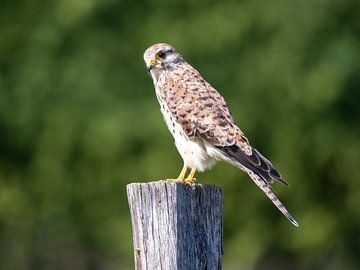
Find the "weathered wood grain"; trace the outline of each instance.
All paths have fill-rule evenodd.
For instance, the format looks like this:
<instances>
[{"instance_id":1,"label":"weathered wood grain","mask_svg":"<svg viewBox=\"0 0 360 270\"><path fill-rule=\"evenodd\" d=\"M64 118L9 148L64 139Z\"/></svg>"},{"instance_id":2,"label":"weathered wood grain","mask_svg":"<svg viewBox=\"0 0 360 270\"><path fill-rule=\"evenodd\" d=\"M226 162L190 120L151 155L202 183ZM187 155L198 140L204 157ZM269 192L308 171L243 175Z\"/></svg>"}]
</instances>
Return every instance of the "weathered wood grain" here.
<instances>
[{"instance_id":1,"label":"weathered wood grain","mask_svg":"<svg viewBox=\"0 0 360 270\"><path fill-rule=\"evenodd\" d=\"M221 269L222 249L223 214L223 190L213 185L192 184L190 185L172 181L159 181L146 183L135 183L127 185L127 191L132 223L135 264L135 270L153 270L157 269L168 270L214 270Z\"/></svg>"}]
</instances>

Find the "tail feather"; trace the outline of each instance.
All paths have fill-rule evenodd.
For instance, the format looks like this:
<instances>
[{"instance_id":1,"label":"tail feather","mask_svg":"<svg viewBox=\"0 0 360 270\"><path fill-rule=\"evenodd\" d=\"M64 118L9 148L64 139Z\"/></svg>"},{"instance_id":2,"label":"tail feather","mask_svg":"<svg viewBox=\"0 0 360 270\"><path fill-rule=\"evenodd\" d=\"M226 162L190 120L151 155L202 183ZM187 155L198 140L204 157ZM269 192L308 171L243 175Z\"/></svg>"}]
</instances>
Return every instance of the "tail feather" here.
<instances>
[{"instance_id":1,"label":"tail feather","mask_svg":"<svg viewBox=\"0 0 360 270\"><path fill-rule=\"evenodd\" d=\"M272 202L282 213L293 225L297 227L299 226L297 222L288 211L282 203L277 197L272 190L269 184L258 176L257 174L252 171L248 169L245 169L245 170L254 182L267 196Z\"/></svg>"},{"instance_id":2,"label":"tail feather","mask_svg":"<svg viewBox=\"0 0 360 270\"><path fill-rule=\"evenodd\" d=\"M255 149L253 148L252 154L250 155L245 154L240 147L236 145L231 145L233 146L217 147L225 155L226 159L247 173L253 181L267 196L272 202L283 214L294 226L298 227L298 223L291 215L282 203L277 197L272 190L270 185L276 180L280 181L280 182L289 187L289 185L282 178L280 174L274 167L269 160L262 155Z\"/></svg>"},{"instance_id":3,"label":"tail feather","mask_svg":"<svg viewBox=\"0 0 360 270\"><path fill-rule=\"evenodd\" d=\"M245 154L240 147L236 145L224 147L218 147L222 152L232 160L234 160L239 163L246 168L247 168L259 175L260 177L268 183L271 184L276 180L280 182L289 188L289 184L286 181L282 179L282 177L269 160L264 157L261 153L254 148L252 148L252 154L250 155Z\"/></svg>"}]
</instances>

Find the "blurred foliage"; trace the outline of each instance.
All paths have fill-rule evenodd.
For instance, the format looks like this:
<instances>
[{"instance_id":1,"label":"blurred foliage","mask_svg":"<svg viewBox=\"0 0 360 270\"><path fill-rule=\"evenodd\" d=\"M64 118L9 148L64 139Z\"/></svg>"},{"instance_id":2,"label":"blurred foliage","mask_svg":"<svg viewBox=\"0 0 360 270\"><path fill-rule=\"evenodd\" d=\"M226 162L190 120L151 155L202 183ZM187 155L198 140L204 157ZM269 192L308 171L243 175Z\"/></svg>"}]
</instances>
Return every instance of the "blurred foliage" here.
<instances>
[{"instance_id":1,"label":"blurred foliage","mask_svg":"<svg viewBox=\"0 0 360 270\"><path fill-rule=\"evenodd\" d=\"M172 44L224 95L238 123L255 147L271 159L292 186L290 190L276 184L274 188L301 225L298 229L291 226L242 172L224 163L197 177L203 183L213 183L223 187L225 192L224 269L360 269L360 263L360 52L360 2L356 0L270 1L159 1L91 0L1 0L0 8L0 269L133 269L133 261L130 220L125 191L126 183L177 176L182 164L160 114L151 81L144 67L142 52L151 44L162 41Z\"/></svg>"}]
</instances>

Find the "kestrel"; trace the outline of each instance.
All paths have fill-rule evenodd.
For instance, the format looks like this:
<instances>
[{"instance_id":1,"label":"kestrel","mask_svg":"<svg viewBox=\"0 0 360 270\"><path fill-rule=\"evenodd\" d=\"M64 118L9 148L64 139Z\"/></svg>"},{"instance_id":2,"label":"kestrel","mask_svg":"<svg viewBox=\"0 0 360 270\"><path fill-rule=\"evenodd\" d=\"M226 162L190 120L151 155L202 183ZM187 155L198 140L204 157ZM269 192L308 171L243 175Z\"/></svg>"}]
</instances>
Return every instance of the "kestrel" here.
<instances>
[{"instance_id":1,"label":"kestrel","mask_svg":"<svg viewBox=\"0 0 360 270\"><path fill-rule=\"evenodd\" d=\"M224 99L215 88L205 81L198 71L185 61L181 55L170 45L163 43L150 46L144 53L144 59L148 71L152 77L157 98L166 123L174 138L176 147L184 162L184 165L177 180L189 183L194 181L195 172L210 169L217 161L222 160L230 163L247 173L254 182L268 197L293 225L299 225L272 191L271 186L276 179L285 185L289 186L267 158L250 145L248 140L235 122ZM190 174L186 178L187 169L191 169Z\"/></svg>"}]
</instances>

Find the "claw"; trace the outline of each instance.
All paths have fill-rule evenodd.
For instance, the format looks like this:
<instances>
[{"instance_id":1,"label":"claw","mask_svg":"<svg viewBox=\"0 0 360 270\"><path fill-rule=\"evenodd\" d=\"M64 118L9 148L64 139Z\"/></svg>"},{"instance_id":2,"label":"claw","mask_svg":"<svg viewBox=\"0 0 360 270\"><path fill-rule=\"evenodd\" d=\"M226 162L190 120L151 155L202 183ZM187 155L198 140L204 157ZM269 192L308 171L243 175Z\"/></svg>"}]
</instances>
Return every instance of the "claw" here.
<instances>
[{"instance_id":1,"label":"claw","mask_svg":"<svg viewBox=\"0 0 360 270\"><path fill-rule=\"evenodd\" d=\"M182 182L186 183L187 184L194 184L196 182L196 178L185 178Z\"/></svg>"},{"instance_id":2,"label":"claw","mask_svg":"<svg viewBox=\"0 0 360 270\"><path fill-rule=\"evenodd\" d=\"M171 178L167 178L166 181L178 181L182 182L184 181L187 170L187 165L186 167L185 163L179 175L176 179Z\"/></svg>"},{"instance_id":3,"label":"claw","mask_svg":"<svg viewBox=\"0 0 360 270\"><path fill-rule=\"evenodd\" d=\"M175 179L169 178L165 180L170 181L177 181L182 182L188 184L192 184L196 182L196 178L194 178L195 172L196 174L196 169L194 168L192 168L188 176L185 178L186 173L187 169L187 165L186 167L185 163L178 178Z\"/></svg>"},{"instance_id":4,"label":"claw","mask_svg":"<svg viewBox=\"0 0 360 270\"><path fill-rule=\"evenodd\" d=\"M184 165L180 173L180 174L176 180L179 181L183 181L185 177L187 169L187 167L184 163Z\"/></svg>"},{"instance_id":5,"label":"claw","mask_svg":"<svg viewBox=\"0 0 360 270\"><path fill-rule=\"evenodd\" d=\"M188 184L190 184L195 183L196 179L195 177L194 179L195 172L196 174L196 169L194 168L192 168L187 178L186 178L182 181Z\"/></svg>"}]
</instances>

